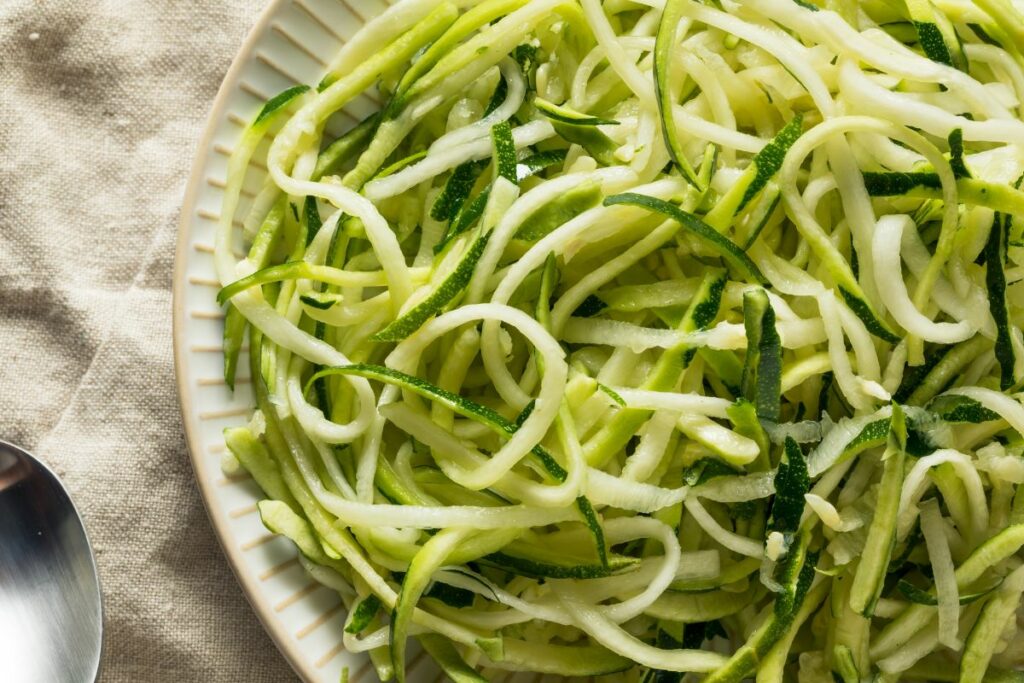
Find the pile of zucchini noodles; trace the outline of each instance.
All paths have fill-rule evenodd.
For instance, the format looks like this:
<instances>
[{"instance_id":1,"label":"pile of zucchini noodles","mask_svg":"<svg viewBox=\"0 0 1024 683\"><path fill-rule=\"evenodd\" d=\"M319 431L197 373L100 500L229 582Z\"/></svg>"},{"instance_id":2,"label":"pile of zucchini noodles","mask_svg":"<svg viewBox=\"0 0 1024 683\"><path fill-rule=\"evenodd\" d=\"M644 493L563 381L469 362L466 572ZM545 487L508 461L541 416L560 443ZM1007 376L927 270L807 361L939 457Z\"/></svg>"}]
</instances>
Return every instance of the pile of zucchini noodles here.
<instances>
[{"instance_id":1,"label":"pile of zucchini noodles","mask_svg":"<svg viewBox=\"0 0 1024 683\"><path fill-rule=\"evenodd\" d=\"M1024 313L1024 20L1010 0L707 0L401 0L365 26L338 53L321 84L291 88L266 103L231 156L215 255L225 319L225 375L233 387L245 339L257 408L248 426L226 430L226 470L246 469L267 495L259 507L265 526L294 540L311 575L339 592L348 609L344 645L369 654L381 679L405 680L406 642L415 637L454 681L480 681L506 670L639 681L1010 681L1024 658L1024 635L1017 616L1024 584L1024 349L1020 327ZM368 90L383 104L345 133L342 110Z\"/></svg>"}]
</instances>

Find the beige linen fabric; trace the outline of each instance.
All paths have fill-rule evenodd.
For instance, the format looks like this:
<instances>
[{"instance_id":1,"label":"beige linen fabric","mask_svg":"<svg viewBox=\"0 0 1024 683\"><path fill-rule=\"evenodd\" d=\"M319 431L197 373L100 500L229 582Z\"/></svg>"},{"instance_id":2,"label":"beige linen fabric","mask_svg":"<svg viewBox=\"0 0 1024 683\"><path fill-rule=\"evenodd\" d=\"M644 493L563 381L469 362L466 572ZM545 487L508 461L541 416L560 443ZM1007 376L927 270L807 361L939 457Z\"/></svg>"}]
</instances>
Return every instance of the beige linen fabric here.
<instances>
[{"instance_id":1,"label":"beige linen fabric","mask_svg":"<svg viewBox=\"0 0 1024 683\"><path fill-rule=\"evenodd\" d=\"M0 0L0 438L26 446L56 469L72 493L95 544L105 597L106 633L102 681L142 683L290 682L297 679L263 631L241 592L214 537L194 483L181 426L173 374L171 332L171 281L179 208L188 171L210 105L232 57L264 3L258 0Z\"/></svg>"}]
</instances>

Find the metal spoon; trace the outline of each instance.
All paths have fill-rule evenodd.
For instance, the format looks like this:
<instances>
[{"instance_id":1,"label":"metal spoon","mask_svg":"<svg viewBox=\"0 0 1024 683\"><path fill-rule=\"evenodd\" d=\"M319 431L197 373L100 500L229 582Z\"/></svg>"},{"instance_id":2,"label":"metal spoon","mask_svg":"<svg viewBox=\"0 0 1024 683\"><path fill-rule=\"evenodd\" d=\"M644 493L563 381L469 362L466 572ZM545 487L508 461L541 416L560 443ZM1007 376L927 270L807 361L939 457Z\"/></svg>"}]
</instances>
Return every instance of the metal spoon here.
<instances>
[{"instance_id":1,"label":"metal spoon","mask_svg":"<svg viewBox=\"0 0 1024 683\"><path fill-rule=\"evenodd\" d=\"M82 522L66 491L52 471L28 453L0 440L0 679L6 683L93 683L97 678L102 644L102 616L101 595L93 554Z\"/></svg>"}]
</instances>

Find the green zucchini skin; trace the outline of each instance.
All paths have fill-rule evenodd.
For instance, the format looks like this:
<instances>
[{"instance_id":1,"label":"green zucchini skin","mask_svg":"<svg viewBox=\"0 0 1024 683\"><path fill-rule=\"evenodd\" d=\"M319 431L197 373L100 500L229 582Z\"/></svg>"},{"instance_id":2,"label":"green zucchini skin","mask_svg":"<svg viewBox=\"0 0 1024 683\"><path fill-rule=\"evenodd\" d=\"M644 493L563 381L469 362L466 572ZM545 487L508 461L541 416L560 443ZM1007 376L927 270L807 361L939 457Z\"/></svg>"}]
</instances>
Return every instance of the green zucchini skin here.
<instances>
[{"instance_id":1,"label":"green zucchini skin","mask_svg":"<svg viewBox=\"0 0 1024 683\"><path fill-rule=\"evenodd\" d=\"M666 0L656 36L654 56L654 85L662 134L665 141L666 148L673 163L688 182L699 189L706 187L706 181L703 183L688 160L682 148L673 113L673 95L670 80L670 65L678 27L684 7L684 0Z\"/></svg>"}]
</instances>

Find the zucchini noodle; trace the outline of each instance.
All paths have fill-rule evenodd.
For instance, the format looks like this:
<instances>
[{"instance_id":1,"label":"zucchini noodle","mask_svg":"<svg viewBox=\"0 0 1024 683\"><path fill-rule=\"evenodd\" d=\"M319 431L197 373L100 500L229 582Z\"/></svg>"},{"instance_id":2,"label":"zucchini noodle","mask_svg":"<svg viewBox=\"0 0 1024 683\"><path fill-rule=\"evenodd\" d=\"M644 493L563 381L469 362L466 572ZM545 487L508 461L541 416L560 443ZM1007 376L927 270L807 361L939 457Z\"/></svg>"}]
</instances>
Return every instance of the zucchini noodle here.
<instances>
[{"instance_id":1,"label":"zucchini noodle","mask_svg":"<svg viewBox=\"0 0 1024 683\"><path fill-rule=\"evenodd\" d=\"M1010 680L1024 663L1019 609L1024 586L1024 313L1018 283L1024 270L1024 18L1010 0L968 2L776 0L399 0L360 30L330 62L320 83L295 86L268 101L245 128L229 161L213 256L225 317L225 382L249 379L256 405L249 425L227 429L225 471L247 470L265 495L257 508L267 529L292 539L310 576L339 594L348 612L341 641L350 652L367 652L380 679L404 681L411 637L456 681L492 681L499 671L628 682ZM340 113L368 92L379 109L346 131Z\"/></svg>"}]
</instances>

